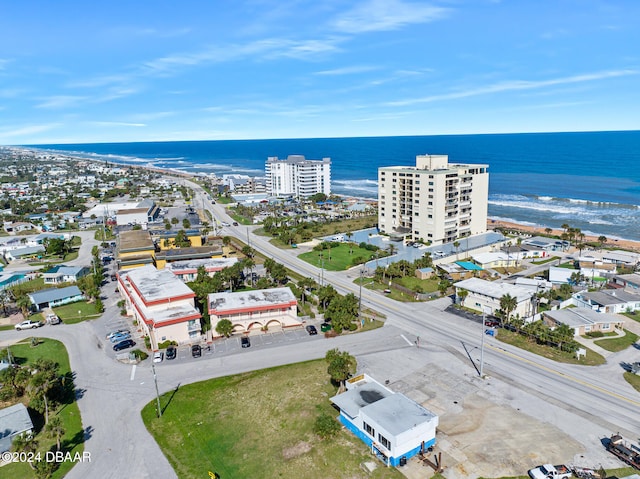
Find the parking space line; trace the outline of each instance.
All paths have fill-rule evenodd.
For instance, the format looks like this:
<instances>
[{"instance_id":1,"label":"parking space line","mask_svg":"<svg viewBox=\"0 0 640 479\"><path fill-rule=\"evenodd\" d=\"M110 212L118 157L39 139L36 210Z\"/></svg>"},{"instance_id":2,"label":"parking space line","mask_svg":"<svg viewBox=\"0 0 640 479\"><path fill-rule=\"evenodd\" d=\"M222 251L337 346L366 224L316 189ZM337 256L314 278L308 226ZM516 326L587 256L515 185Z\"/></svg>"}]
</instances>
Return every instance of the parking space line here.
<instances>
[{"instance_id":1,"label":"parking space line","mask_svg":"<svg viewBox=\"0 0 640 479\"><path fill-rule=\"evenodd\" d=\"M130 380L133 381L135 377L136 369L136 364L132 365L132 368L130 376Z\"/></svg>"}]
</instances>

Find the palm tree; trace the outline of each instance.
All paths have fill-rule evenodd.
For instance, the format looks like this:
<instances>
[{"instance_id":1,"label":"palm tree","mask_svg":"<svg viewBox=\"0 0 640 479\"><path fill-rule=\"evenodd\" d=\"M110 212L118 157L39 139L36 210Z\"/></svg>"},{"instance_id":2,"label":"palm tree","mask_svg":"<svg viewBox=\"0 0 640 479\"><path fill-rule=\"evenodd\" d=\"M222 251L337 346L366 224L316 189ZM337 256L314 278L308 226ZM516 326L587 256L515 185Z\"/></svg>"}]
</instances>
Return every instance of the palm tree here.
<instances>
[{"instance_id":1,"label":"palm tree","mask_svg":"<svg viewBox=\"0 0 640 479\"><path fill-rule=\"evenodd\" d=\"M29 313L30 308L32 303L29 297L26 293L22 293L16 300L16 306L20 309L24 319L28 319Z\"/></svg>"},{"instance_id":2,"label":"palm tree","mask_svg":"<svg viewBox=\"0 0 640 479\"><path fill-rule=\"evenodd\" d=\"M599 236L598 239L600 249L602 249L604 244L607 242L607 237L603 235L601 236Z\"/></svg>"},{"instance_id":3,"label":"palm tree","mask_svg":"<svg viewBox=\"0 0 640 479\"><path fill-rule=\"evenodd\" d=\"M464 302L467 297L469 293L469 291L463 289L459 289L457 292L457 295L461 305L464 306Z\"/></svg>"},{"instance_id":4,"label":"palm tree","mask_svg":"<svg viewBox=\"0 0 640 479\"><path fill-rule=\"evenodd\" d=\"M548 227L546 227L544 231L545 231L546 234L550 235L552 232L553 231L552 228Z\"/></svg>"},{"instance_id":5,"label":"palm tree","mask_svg":"<svg viewBox=\"0 0 640 479\"><path fill-rule=\"evenodd\" d=\"M513 297L507 293L500 298L500 308L503 312L505 321L503 322L509 323L510 319L511 312L515 310L517 306L517 298Z\"/></svg>"},{"instance_id":6,"label":"palm tree","mask_svg":"<svg viewBox=\"0 0 640 479\"><path fill-rule=\"evenodd\" d=\"M459 241L454 241L453 246L455 247L456 251L456 262L458 259L458 253L460 244Z\"/></svg>"},{"instance_id":7,"label":"palm tree","mask_svg":"<svg viewBox=\"0 0 640 479\"><path fill-rule=\"evenodd\" d=\"M51 418L50 419L45 428L50 435L56 439L57 450L60 450L61 446L61 439L65 432L64 425L60 416L56 415Z\"/></svg>"},{"instance_id":8,"label":"palm tree","mask_svg":"<svg viewBox=\"0 0 640 479\"><path fill-rule=\"evenodd\" d=\"M35 437L31 434L24 433L20 435L15 436L12 442L12 448L17 452L22 452L28 455L34 454L38 450L39 444ZM36 461L28 461L31 468L35 470Z\"/></svg>"}]
</instances>

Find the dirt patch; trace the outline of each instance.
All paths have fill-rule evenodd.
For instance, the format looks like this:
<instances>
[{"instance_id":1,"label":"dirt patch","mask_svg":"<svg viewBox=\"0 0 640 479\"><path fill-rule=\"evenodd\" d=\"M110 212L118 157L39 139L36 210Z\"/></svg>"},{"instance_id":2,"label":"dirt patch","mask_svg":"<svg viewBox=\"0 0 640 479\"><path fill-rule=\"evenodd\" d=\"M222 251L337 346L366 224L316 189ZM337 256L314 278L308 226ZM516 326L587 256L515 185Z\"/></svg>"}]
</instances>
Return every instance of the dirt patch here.
<instances>
[{"instance_id":1,"label":"dirt patch","mask_svg":"<svg viewBox=\"0 0 640 479\"><path fill-rule=\"evenodd\" d=\"M304 441L302 441L291 447L283 449L283 459L288 460L295 458L304 454L311 451L312 447L310 444Z\"/></svg>"}]
</instances>

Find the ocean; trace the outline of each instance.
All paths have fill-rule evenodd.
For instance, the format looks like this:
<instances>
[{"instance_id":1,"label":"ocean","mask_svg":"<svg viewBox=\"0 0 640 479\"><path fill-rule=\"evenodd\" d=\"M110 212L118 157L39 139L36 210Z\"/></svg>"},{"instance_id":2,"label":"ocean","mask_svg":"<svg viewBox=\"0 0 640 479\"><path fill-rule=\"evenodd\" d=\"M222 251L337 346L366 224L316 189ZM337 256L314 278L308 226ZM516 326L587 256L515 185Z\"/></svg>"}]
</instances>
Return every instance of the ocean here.
<instances>
[{"instance_id":1,"label":"ocean","mask_svg":"<svg viewBox=\"0 0 640 479\"><path fill-rule=\"evenodd\" d=\"M300 154L309 159L332 158L332 191L337 194L367 198L377 198L377 169L382 166L401 165L415 165L415 156L422 154L448 154L450 162L489 164L490 178L488 214L492 218L545 227L560 228L564 223L579 229L585 234L640 241L640 131L458 135L386 137L156 142L43 145L25 145L25 147L57 151L76 156L118 163L144 165L193 173L235 173L256 176L263 175L265 162L270 155L284 158L292 154Z\"/></svg>"}]
</instances>

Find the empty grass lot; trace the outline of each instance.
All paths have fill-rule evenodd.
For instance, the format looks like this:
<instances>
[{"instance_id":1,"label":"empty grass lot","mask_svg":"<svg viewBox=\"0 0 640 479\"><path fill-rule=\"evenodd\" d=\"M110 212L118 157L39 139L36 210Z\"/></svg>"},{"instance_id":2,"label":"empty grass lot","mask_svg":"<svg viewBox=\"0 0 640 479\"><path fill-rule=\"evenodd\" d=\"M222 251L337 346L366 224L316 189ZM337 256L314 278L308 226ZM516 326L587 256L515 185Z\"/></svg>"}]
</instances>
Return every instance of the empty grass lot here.
<instances>
[{"instance_id":1,"label":"empty grass lot","mask_svg":"<svg viewBox=\"0 0 640 479\"><path fill-rule=\"evenodd\" d=\"M161 405L165 410L161 419L156 418L156 400L151 402L141 411L144 422L181 479L208 477L209 471L219 474L221 478L279 478L283 479L370 478L402 478L401 474L378 463L379 467L371 474L366 474L359 466L364 461L375 461L366 446L345 430L341 430L333 439L322 440L313 433L314 420L322 412L337 416L328 399L337 391L329 382L326 362L319 360L215 379L184 386L161 397Z\"/></svg>"},{"instance_id":2,"label":"empty grass lot","mask_svg":"<svg viewBox=\"0 0 640 479\"><path fill-rule=\"evenodd\" d=\"M624 350L630 346L638 340L638 336L630 331L625 329L624 331L625 335L623 336L612 338L602 339L594 341L595 344L609 351L614 352L618 352Z\"/></svg>"},{"instance_id":3,"label":"empty grass lot","mask_svg":"<svg viewBox=\"0 0 640 479\"><path fill-rule=\"evenodd\" d=\"M74 324L82 321L99 318L102 314L96 311L95 303L89 303L85 301L81 301L79 302L73 303L53 308L54 312L59 316L64 323L69 324Z\"/></svg>"},{"instance_id":4,"label":"empty grass lot","mask_svg":"<svg viewBox=\"0 0 640 479\"><path fill-rule=\"evenodd\" d=\"M375 252L354 244L350 246L348 243L342 243L329 249L321 251L311 251L297 256L301 259L319 268L324 267L325 270L334 271L342 271L375 258Z\"/></svg>"}]
</instances>

